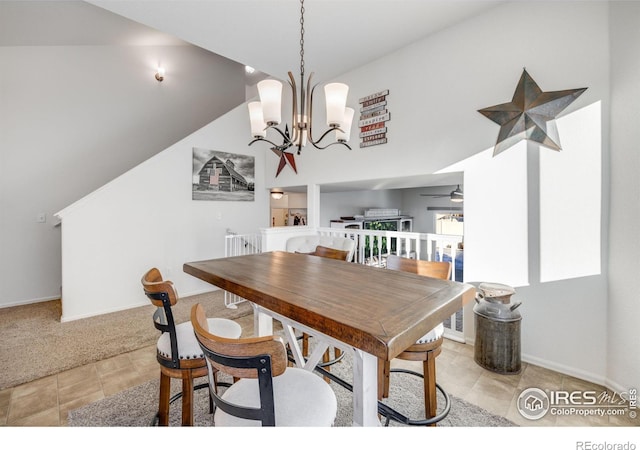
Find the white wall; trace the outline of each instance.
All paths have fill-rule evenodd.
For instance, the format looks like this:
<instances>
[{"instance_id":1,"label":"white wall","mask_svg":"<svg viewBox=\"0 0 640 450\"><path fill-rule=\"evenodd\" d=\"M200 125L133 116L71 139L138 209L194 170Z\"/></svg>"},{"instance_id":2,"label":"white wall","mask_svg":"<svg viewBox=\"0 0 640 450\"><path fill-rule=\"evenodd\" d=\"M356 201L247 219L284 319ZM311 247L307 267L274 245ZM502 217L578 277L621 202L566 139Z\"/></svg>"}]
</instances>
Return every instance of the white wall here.
<instances>
[{"instance_id":1,"label":"white wall","mask_svg":"<svg viewBox=\"0 0 640 450\"><path fill-rule=\"evenodd\" d=\"M192 151L194 147L252 155L256 158L256 168L264 167L264 153L253 152L241 138L248 134L248 125L240 117L245 118L246 107L242 105L223 117L201 129L58 213L62 220L63 312L62 320L66 321L147 304L149 300L143 295L140 279L147 269L157 266L166 278L174 282L181 296L212 290L212 286L182 272L182 265L186 262L224 256L224 238L227 228L244 235L267 225L269 201L267 191L258 189L255 193L255 201L191 201L192 177ZM263 173L259 169L256 173L256 186L264 186Z\"/></svg>"},{"instance_id":2,"label":"white wall","mask_svg":"<svg viewBox=\"0 0 640 450\"><path fill-rule=\"evenodd\" d=\"M611 110L611 148L610 161L611 167L609 263L609 295L607 328L609 337L607 348L608 378L623 389L640 386L640 342L637 324L640 317L640 302L635 281L640 271L640 240L637 235L640 221L640 183L638 177L640 169L640 155L638 151L640 132L638 125L638 100L640 96L640 44L640 2L627 2L621 1L612 3L611 16L611 53L612 75Z\"/></svg>"},{"instance_id":3,"label":"white wall","mask_svg":"<svg viewBox=\"0 0 640 450\"><path fill-rule=\"evenodd\" d=\"M416 175L456 169L455 164L493 148L499 128L476 110L509 101L524 67L544 91L588 87L587 91L562 113L566 115L600 101L604 112L598 139L602 139L601 159L608 159L609 55L608 4L600 2L514 2L467 21L337 78L350 85L349 106L357 106L357 98L389 88L388 107L391 112L387 144L363 149L345 150L332 147L321 152L306 148L297 160L298 175L283 171L277 179L278 186L299 185L301 179L310 184L318 184ZM607 281L604 273L545 284L540 283L539 254L531 255L530 247L539 253L540 211L526 206L540 196L537 183L527 184L530 149L526 146L507 151L492 162L490 154L486 164L503 167L502 177L492 178L481 172L465 173L465 264L476 268L465 273L465 280L506 282L515 284L523 304L523 357L533 362L600 383L607 379ZM510 204L507 212L515 214L515 228L508 239L496 225L496 214L503 214L501 193L515 191L519 200ZM606 246L608 228L606 223L593 227L596 246ZM267 157L267 185L274 185L278 158ZM505 278L504 271L515 258L524 269ZM544 32L523 32L539 24L544 24ZM596 178L596 189L606 194L607 187ZM606 265L606 255L602 255L598 268ZM603 212L609 206L603 195ZM568 263L573 254L566 253Z\"/></svg>"},{"instance_id":4,"label":"white wall","mask_svg":"<svg viewBox=\"0 0 640 450\"><path fill-rule=\"evenodd\" d=\"M510 99L524 66L542 87L549 90L589 86L589 90L566 112L601 99L603 89L608 96L607 43L607 7L599 2L557 2L540 4L534 1L506 5L395 52L386 57L336 78L350 86L348 106L357 107L359 98L389 88L388 107L391 113L388 145L358 149L356 125L352 130L354 149L350 151L337 146L321 151L306 147L296 159L298 175L286 169L275 179L278 158L272 154L267 160L267 182L269 186L299 185L301 180L310 183L326 184L348 180L365 180L432 173L494 145L498 128L476 110ZM522 33L523 17L531 23L540 20L546 23L544 33ZM323 128L321 110L318 106L316 132ZM503 38L510 35L518 38Z\"/></svg>"},{"instance_id":5,"label":"white wall","mask_svg":"<svg viewBox=\"0 0 640 450\"><path fill-rule=\"evenodd\" d=\"M196 47L187 45L156 47L146 46L106 46L30 46L0 47L0 193L0 307L60 297L61 280L60 247L61 233L53 214L206 124L244 101L244 77L241 66ZM154 76L159 59L166 68L166 79L160 84ZM222 95L214 88L215 79L229 79ZM37 213L46 213L47 223L36 223Z\"/></svg>"}]
</instances>

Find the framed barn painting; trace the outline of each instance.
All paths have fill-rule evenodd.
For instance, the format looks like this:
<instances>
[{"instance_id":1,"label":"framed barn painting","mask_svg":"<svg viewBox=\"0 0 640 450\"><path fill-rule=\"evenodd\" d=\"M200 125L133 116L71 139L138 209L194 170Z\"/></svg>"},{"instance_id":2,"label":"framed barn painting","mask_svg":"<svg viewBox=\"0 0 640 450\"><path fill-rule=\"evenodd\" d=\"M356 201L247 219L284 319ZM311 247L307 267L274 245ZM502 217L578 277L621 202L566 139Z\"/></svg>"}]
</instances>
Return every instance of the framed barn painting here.
<instances>
[{"instance_id":1,"label":"framed barn painting","mask_svg":"<svg viewBox=\"0 0 640 450\"><path fill-rule=\"evenodd\" d=\"M198 148L193 147L192 193L192 200L217 201L254 201L255 158L251 156Z\"/></svg>"}]
</instances>

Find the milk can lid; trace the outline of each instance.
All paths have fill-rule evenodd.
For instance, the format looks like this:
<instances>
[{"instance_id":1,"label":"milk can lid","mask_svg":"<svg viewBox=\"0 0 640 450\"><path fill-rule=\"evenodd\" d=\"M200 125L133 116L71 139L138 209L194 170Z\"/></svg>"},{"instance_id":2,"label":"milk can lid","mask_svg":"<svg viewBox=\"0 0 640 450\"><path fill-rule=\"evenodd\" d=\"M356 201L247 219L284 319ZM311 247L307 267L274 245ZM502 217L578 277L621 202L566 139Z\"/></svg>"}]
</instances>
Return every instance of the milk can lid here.
<instances>
[{"instance_id":1,"label":"milk can lid","mask_svg":"<svg viewBox=\"0 0 640 450\"><path fill-rule=\"evenodd\" d=\"M485 298L490 298L510 296L515 294L515 289L512 287L507 285L496 283L490 283L484 282L479 285L478 288L483 294Z\"/></svg>"}]
</instances>

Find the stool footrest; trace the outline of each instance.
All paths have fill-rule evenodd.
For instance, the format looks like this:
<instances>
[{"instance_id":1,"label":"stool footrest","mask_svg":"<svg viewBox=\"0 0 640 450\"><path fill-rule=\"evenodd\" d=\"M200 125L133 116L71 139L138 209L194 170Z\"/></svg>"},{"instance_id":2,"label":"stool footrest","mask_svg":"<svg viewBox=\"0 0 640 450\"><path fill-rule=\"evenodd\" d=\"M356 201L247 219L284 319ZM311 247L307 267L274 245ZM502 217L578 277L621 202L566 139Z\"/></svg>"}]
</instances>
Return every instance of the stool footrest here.
<instances>
[{"instance_id":1,"label":"stool footrest","mask_svg":"<svg viewBox=\"0 0 640 450\"><path fill-rule=\"evenodd\" d=\"M390 420L412 426L426 426L434 424L441 421L449 414L451 407L451 402L448 394L437 382L435 385L445 399L444 409L434 417L426 419L410 419L394 409L378 400L378 413L386 418L384 426L388 426ZM353 386L341 378L317 365L315 371L337 383L349 391L353 392ZM404 369L394 368L391 372L402 372L424 378L420 373Z\"/></svg>"},{"instance_id":2,"label":"stool footrest","mask_svg":"<svg viewBox=\"0 0 640 450\"><path fill-rule=\"evenodd\" d=\"M451 406L450 398L446 391L437 383L435 383L435 387L442 395L445 401L443 409L440 413L433 417L425 419L411 419L388 407L386 412L380 411L381 414L386 417L386 420L384 426L388 426L390 420L393 420L397 422L412 426L426 426L435 424L441 421L449 414ZM404 373L424 378L423 374L406 369L394 368L389 371L391 372L400 373Z\"/></svg>"}]
</instances>

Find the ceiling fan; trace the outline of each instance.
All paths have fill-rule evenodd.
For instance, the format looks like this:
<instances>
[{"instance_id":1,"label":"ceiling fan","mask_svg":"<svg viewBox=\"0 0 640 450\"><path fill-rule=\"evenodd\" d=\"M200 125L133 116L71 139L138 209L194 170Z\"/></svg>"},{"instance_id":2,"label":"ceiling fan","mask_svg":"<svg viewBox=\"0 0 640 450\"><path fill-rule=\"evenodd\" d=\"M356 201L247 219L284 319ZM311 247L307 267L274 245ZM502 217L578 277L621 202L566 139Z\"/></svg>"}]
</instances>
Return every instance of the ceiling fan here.
<instances>
[{"instance_id":1,"label":"ceiling fan","mask_svg":"<svg viewBox=\"0 0 640 450\"><path fill-rule=\"evenodd\" d=\"M464 194L459 185L457 185L456 189L447 194L420 194L420 196L426 196L436 198L440 198L449 197L452 202L463 202L464 198Z\"/></svg>"},{"instance_id":2,"label":"ceiling fan","mask_svg":"<svg viewBox=\"0 0 640 450\"><path fill-rule=\"evenodd\" d=\"M461 214L445 214L447 215L443 215L440 217L436 219L439 220L446 220L451 221L462 222L464 221L463 217L465 217Z\"/></svg>"}]
</instances>

